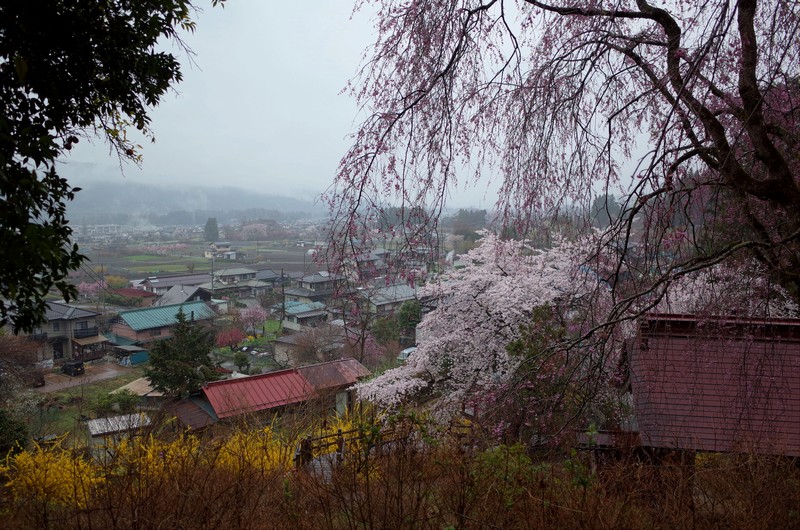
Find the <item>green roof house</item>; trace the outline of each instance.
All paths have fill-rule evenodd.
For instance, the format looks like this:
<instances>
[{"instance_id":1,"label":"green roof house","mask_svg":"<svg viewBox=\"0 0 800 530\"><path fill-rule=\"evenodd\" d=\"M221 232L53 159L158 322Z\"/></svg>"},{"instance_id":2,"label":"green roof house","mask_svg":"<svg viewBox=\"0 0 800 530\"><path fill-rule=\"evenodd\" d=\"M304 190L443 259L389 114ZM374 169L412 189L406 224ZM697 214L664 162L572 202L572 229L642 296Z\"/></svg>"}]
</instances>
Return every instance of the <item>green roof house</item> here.
<instances>
[{"instance_id":1,"label":"green roof house","mask_svg":"<svg viewBox=\"0 0 800 530\"><path fill-rule=\"evenodd\" d=\"M178 312L182 309L186 320L199 322L210 325L217 314L204 301L188 302L189 303L152 307L121 312L112 326L112 332L116 335L141 343L151 342L172 336L172 328L177 322Z\"/></svg>"}]
</instances>

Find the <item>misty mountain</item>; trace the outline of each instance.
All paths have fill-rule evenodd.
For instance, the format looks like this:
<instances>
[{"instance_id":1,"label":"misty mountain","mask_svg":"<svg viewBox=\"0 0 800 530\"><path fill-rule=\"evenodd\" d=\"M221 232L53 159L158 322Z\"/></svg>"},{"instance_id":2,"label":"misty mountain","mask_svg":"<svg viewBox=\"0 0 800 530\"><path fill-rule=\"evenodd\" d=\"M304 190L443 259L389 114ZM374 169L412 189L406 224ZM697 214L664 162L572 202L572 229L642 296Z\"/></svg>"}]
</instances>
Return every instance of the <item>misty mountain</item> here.
<instances>
[{"instance_id":1,"label":"misty mountain","mask_svg":"<svg viewBox=\"0 0 800 530\"><path fill-rule=\"evenodd\" d=\"M289 197L273 195L232 187L215 188L196 186L159 186L125 182L97 181L83 184L74 201L68 205L68 216L73 224L120 224L127 225L150 224L204 224L208 217L216 217L221 225L234 220L267 218L277 220L284 220L324 216L326 212L322 205Z\"/></svg>"}]
</instances>

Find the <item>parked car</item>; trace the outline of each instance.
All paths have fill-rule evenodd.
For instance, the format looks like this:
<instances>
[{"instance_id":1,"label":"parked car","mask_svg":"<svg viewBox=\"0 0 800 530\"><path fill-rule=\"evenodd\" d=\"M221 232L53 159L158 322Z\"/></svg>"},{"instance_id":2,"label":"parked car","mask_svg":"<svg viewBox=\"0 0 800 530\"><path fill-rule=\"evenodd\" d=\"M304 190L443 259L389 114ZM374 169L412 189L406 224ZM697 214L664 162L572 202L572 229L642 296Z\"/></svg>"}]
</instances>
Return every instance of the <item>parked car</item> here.
<instances>
[{"instance_id":1,"label":"parked car","mask_svg":"<svg viewBox=\"0 0 800 530\"><path fill-rule=\"evenodd\" d=\"M404 349L399 353L397 357L397 361L402 363L406 362L411 355L415 352L417 348L416 346L412 346Z\"/></svg>"},{"instance_id":2,"label":"parked car","mask_svg":"<svg viewBox=\"0 0 800 530\"><path fill-rule=\"evenodd\" d=\"M65 362L61 369L63 373L67 375L74 376L81 375L85 373L85 367L83 361L76 361L74 360Z\"/></svg>"}]
</instances>

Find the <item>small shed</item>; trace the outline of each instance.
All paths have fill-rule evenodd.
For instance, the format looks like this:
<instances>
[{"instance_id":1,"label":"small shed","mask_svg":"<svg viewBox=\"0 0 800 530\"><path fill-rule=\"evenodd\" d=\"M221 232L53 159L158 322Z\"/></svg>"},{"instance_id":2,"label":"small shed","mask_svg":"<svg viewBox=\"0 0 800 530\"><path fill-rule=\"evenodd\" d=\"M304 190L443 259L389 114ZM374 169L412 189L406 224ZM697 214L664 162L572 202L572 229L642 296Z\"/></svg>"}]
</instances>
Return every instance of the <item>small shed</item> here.
<instances>
[{"instance_id":1,"label":"small shed","mask_svg":"<svg viewBox=\"0 0 800 530\"><path fill-rule=\"evenodd\" d=\"M151 425L151 420L144 412L132 414L89 420L87 426L90 436L90 448L94 457L100 460L112 457L116 446L125 439L142 434L143 430Z\"/></svg>"},{"instance_id":2,"label":"small shed","mask_svg":"<svg viewBox=\"0 0 800 530\"><path fill-rule=\"evenodd\" d=\"M747 452L800 457L800 320L705 317L688 315L650 314L641 319L639 333L629 360L631 389L642 446L697 451Z\"/></svg>"},{"instance_id":3,"label":"small shed","mask_svg":"<svg viewBox=\"0 0 800 530\"><path fill-rule=\"evenodd\" d=\"M142 347L135 345L121 345L114 348L114 352L118 359L119 364L126 366L133 366L147 362L149 359L149 352Z\"/></svg>"}]
</instances>

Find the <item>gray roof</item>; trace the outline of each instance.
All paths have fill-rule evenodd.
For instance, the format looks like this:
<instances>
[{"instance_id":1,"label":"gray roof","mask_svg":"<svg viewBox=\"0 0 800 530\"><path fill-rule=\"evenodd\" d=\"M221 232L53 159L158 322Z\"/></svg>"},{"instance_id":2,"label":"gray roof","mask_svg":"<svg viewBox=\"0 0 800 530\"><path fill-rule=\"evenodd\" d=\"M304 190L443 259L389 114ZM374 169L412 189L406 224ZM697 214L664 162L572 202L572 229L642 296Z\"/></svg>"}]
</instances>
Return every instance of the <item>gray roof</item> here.
<instances>
[{"instance_id":1,"label":"gray roof","mask_svg":"<svg viewBox=\"0 0 800 530\"><path fill-rule=\"evenodd\" d=\"M91 436L97 436L134 430L151 425L150 417L143 413L133 414L102 418L87 421L87 426Z\"/></svg>"},{"instance_id":2,"label":"gray roof","mask_svg":"<svg viewBox=\"0 0 800 530\"><path fill-rule=\"evenodd\" d=\"M309 313L321 311L324 313L326 308L325 304L318 302L303 303L297 302L287 302L283 305L285 308L285 312L287 315L300 316L306 313Z\"/></svg>"},{"instance_id":3,"label":"gray roof","mask_svg":"<svg viewBox=\"0 0 800 530\"><path fill-rule=\"evenodd\" d=\"M210 274L206 273L199 273L194 274L174 276L152 277L145 280L154 287L163 288L169 288L175 285L198 285L211 280Z\"/></svg>"},{"instance_id":4,"label":"gray roof","mask_svg":"<svg viewBox=\"0 0 800 530\"><path fill-rule=\"evenodd\" d=\"M279 274L274 271L270 269L264 269L256 271L256 279L264 281L268 281L272 282L280 278L280 274Z\"/></svg>"},{"instance_id":5,"label":"gray roof","mask_svg":"<svg viewBox=\"0 0 800 530\"><path fill-rule=\"evenodd\" d=\"M99 316L99 313L62 303L56 302L47 302L46 317L47 321L62 320L72 320L89 318Z\"/></svg>"},{"instance_id":6,"label":"gray roof","mask_svg":"<svg viewBox=\"0 0 800 530\"><path fill-rule=\"evenodd\" d=\"M164 306L184 303L196 294L201 288L197 286L179 285L174 285L161 297L155 305L160 306Z\"/></svg>"},{"instance_id":7,"label":"gray roof","mask_svg":"<svg viewBox=\"0 0 800 530\"><path fill-rule=\"evenodd\" d=\"M240 267L235 267L237 268L232 268L222 269L214 273L217 277L233 275L237 275L252 274L256 273L256 271L252 269Z\"/></svg>"},{"instance_id":8,"label":"gray roof","mask_svg":"<svg viewBox=\"0 0 800 530\"><path fill-rule=\"evenodd\" d=\"M330 281L337 281L347 279L343 276L323 271L320 272L315 274L303 276L301 280L302 282L311 283L322 283Z\"/></svg>"},{"instance_id":9,"label":"gray roof","mask_svg":"<svg viewBox=\"0 0 800 530\"><path fill-rule=\"evenodd\" d=\"M364 293L369 299L371 303L377 306L393 303L408 301L416 298L416 289L408 284L397 284L372 290L364 291Z\"/></svg>"}]
</instances>

